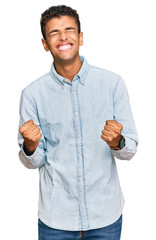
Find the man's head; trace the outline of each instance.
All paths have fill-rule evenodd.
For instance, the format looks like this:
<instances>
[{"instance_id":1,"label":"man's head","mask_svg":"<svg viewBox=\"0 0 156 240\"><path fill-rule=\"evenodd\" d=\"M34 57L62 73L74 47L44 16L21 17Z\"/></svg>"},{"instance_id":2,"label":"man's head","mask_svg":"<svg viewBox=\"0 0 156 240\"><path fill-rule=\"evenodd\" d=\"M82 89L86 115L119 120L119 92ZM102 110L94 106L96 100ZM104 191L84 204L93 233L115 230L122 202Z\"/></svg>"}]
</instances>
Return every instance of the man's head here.
<instances>
[{"instance_id":1,"label":"man's head","mask_svg":"<svg viewBox=\"0 0 156 240\"><path fill-rule=\"evenodd\" d=\"M74 18L78 29L78 31L79 35L81 31L81 27L78 13L77 12L77 11L67 6L63 5L59 5L57 6L53 6L48 9L41 14L41 18L40 23L41 27L41 31L44 39L46 40L46 23L53 18L58 18L62 16L70 16Z\"/></svg>"},{"instance_id":2,"label":"man's head","mask_svg":"<svg viewBox=\"0 0 156 240\"><path fill-rule=\"evenodd\" d=\"M49 9L42 13L41 18L41 22L40 20L42 35L43 35L42 42L43 45L45 50L48 51L50 50L52 55L53 55L54 60L61 62L62 61L73 60L79 53L79 46L84 44L83 43L83 34L81 31L79 16L75 10L71 8L64 5L61 5L57 6L53 6L49 8Z\"/></svg>"}]
</instances>

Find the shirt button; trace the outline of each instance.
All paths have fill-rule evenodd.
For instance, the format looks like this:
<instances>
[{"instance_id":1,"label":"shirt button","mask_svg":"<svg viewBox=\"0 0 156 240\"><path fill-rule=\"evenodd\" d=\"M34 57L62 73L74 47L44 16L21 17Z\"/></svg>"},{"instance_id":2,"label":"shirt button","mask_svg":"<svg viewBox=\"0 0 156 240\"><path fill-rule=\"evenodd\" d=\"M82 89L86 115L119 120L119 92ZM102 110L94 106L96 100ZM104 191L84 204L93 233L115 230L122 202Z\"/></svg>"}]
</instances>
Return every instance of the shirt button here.
<instances>
[{"instance_id":1,"label":"shirt button","mask_svg":"<svg viewBox=\"0 0 156 240\"><path fill-rule=\"evenodd\" d=\"M73 92L74 96L76 93L74 90Z\"/></svg>"},{"instance_id":2,"label":"shirt button","mask_svg":"<svg viewBox=\"0 0 156 240\"><path fill-rule=\"evenodd\" d=\"M78 112L74 113L77 115L78 115Z\"/></svg>"},{"instance_id":3,"label":"shirt button","mask_svg":"<svg viewBox=\"0 0 156 240\"><path fill-rule=\"evenodd\" d=\"M81 136L79 133L78 135L79 139Z\"/></svg>"},{"instance_id":4,"label":"shirt button","mask_svg":"<svg viewBox=\"0 0 156 240\"><path fill-rule=\"evenodd\" d=\"M79 159L82 159L82 156L80 154Z\"/></svg>"},{"instance_id":5,"label":"shirt button","mask_svg":"<svg viewBox=\"0 0 156 240\"><path fill-rule=\"evenodd\" d=\"M85 200L81 199L81 203L82 202Z\"/></svg>"},{"instance_id":6,"label":"shirt button","mask_svg":"<svg viewBox=\"0 0 156 240\"><path fill-rule=\"evenodd\" d=\"M81 79L81 83L84 83L83 79L82 81Z\"/></svg>"},{"instance_id":7,"label":"shirt button","mask_svg":"<svg viewBox=\"0 0 156 240\"><path fill-rule=\"evenodd\" d=\"M67 82L67 79L63 80L66 82Z\"/></svg>"},{"instance_id":8,"label":"shirt button","mask_svg":"<svg viewBox=\"0 0 156 240\"><path fill-rule=\"evenodd\" d=\"M80 178L81 182L83 179L81 176Z\"/></svg>"}]
</instances>

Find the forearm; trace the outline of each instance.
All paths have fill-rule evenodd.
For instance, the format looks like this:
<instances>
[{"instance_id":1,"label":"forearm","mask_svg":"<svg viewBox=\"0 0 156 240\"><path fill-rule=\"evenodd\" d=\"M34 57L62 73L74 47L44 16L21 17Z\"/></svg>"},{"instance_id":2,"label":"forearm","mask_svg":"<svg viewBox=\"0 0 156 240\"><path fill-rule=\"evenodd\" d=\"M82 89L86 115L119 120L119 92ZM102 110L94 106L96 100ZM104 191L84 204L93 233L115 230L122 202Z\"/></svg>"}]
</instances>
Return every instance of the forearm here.
<instances>
[{"instance_id":1,"label":"forearm","mask_svg":"<svg viewBox=\"0 0 156 240\"><path fill-rule=\"evenodd\" d=\"M32 98L27 94L25 90L23 90L21 95L20 104L20 119L19 123L18 140L18 144L20 148L19 154L19 158L21 162L22 162L24 166L30 169L34 169L40 167L45 163L46 157L46 142L42 131L37 112L35 103L33 102L33 98ZM34 137L29 138L25 136L25 140L23 136L24 134L24 130L26 131L26 123L28 124L29 121L29 129L32 128L32 132L35 132L35 135L39 135L41 132L41 137L40 135L38 139L39 143L38 145L35 143ZM25 129L21 129L23 125L25 124ZM25 141L27 149L24 146L24 141ZM36 124L37 128L34 127ZM28 136L30 135L29 133ZM33 127L32 126L33 123Z\"/></svg>"},{"instance_id":2,"label":"forearm","mask_svg":"<svg viewBox=\"0 0 156 240\"><path fill-rule=\"evenodd\" d=\"M112 151L112 155L117 158L123 160L128 160L132 159L132 158L135 154L137 150L137 145L136 141L133 140L129 138L124 136L125 140L125 146L120 150L110 150Z\"/></svg>"}]
</instances>

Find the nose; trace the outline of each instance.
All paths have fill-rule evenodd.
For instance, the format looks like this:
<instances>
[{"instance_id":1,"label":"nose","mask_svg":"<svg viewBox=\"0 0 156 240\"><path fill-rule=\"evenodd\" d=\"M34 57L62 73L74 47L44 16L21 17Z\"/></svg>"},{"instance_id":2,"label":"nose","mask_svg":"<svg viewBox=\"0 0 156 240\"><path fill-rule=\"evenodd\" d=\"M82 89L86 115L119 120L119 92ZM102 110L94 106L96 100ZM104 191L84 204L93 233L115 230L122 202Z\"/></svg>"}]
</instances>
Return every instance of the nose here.
<instances>
[{"instance_id":1,"label":"nose","mask_svg":"<svg viewBox=\"0 0 156 240\"><path fill-rule=\"evenodd\" d=\"M67 34L66 33L62 31L61 33L60 31L60 40L65 41L67 38Z\"/></svg>"}]
</instances>

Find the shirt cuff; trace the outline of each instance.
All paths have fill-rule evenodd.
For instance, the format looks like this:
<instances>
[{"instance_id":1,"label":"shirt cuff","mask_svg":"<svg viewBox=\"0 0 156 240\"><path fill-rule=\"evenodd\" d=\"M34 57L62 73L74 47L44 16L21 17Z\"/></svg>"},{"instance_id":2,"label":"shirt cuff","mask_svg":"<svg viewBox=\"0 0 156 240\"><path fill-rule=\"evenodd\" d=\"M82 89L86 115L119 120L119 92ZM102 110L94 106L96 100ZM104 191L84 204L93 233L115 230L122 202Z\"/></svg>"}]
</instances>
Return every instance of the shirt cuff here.
<instances>
[{"instance_id":1,"label":"shirt cuff","mask_svg":"<svg viewBox=\"0 0 156 240\"><path fill-rule=\"evenodd\" d=\"M111 150L113 156L119 159L124 160L130 160L135 154L137 150L137 144L134 140L124 136L125 140L125 146L120 150Z\"/></svg>"},{"instance_id":2,"label":"shirt cuff","mask_svg":"<svg viewBox=\"0 0 156 240\"><path fill-rule=\"evenodd\" d=\"M42 165L43 165L45 158L45 156L41 149L38 146L36 149L33 153L33 154L29 156L28 157L24 151L23 146L24 148L24 142L23 142L20 149L19 154L20 161L24 164L24 166L30 169L34 169L41 166Z\"/></svg>"}]
</instances>

